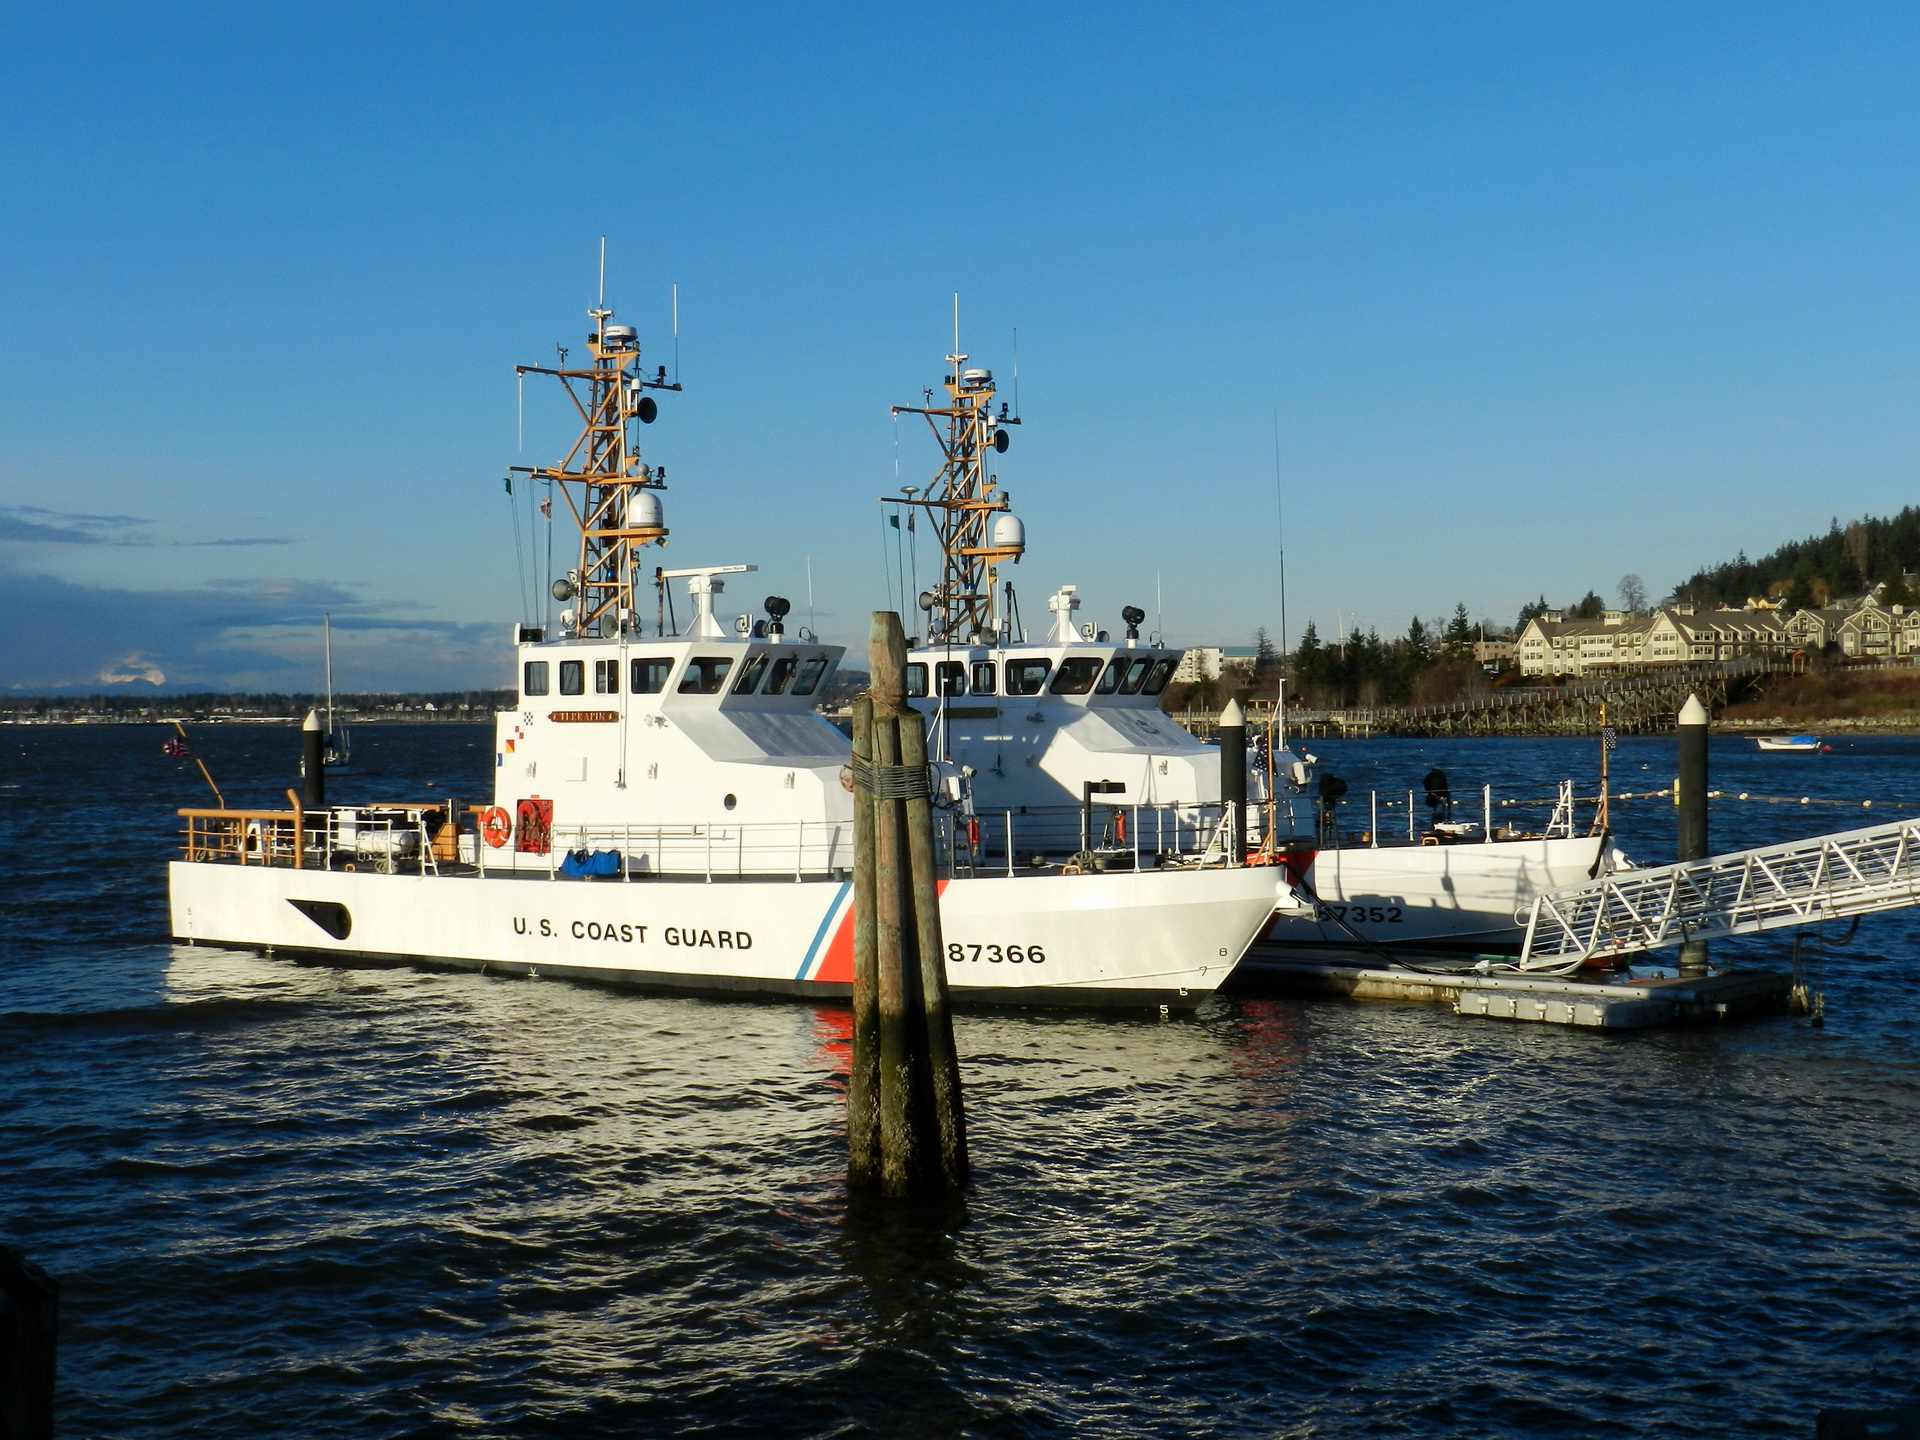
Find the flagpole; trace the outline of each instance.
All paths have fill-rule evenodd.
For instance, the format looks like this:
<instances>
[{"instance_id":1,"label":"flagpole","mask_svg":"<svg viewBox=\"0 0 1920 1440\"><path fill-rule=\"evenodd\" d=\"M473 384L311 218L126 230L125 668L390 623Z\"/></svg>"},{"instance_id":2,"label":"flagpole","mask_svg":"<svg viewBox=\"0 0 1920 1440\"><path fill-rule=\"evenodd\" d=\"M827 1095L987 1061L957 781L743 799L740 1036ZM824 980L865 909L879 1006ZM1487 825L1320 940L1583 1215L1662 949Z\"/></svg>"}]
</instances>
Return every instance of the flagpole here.
<instances>
[{"instance_id":1,"label":"flagpole","mask_svg":"<svg viewBox=\"0 0 1920 1440\"><path fill-rule=\"evenodd\" d=\"M193 749L180 721L176 720L172 722L189 757L194 760L201 773L216 797L220 809L227 809L224 798L198 754Z\"/></svg>"}]
</instances>

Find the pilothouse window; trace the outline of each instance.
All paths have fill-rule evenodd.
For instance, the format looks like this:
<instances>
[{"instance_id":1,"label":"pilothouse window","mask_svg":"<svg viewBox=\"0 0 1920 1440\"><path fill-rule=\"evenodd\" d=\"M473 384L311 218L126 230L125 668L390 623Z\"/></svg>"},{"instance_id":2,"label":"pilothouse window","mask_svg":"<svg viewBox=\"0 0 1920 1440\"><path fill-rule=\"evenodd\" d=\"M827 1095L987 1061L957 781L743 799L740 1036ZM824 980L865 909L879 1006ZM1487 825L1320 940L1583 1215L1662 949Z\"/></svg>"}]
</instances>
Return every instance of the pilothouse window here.
<instances>
[{"instance_id":1,"label":"pilothouse window","mask_svg":"<svg viewBox=\"0 0 1920 1440\"><path fill-rule=\"evenodd\" d=\"M1005 672L1006 692L1010 695L1037 695L1041 692L1051 667L1051 662L1044 660L1007 661Z\"/></svg>"},{"instance_id":2,"label":"pilothouse window","mask_svg":"<svg viewBox=\"0 0 1920 1440\"><path fill-rule=\"evenodd\" d=\"M1174 672L1176 661L1170 658L1164 658L1155 662L1142 688L1143 693L1149 695L1159 695L1165 688Z\"/></svg>"},{"instance_id":3,"label":"pilothouse window","mask_svg":"<svg viewBox=\"0 0 1920 1440\"><path fill-rule=\"evenodd\" d=\"M810 695L816 690L828 666L828 659L823 656L815 656L807 659L800 668L799 676L793 687L793 693L797 695Z\"/></svg>"},{"instance_id":4,"label":"pilothouse window","mask_svg":"<svg viewBox=\"0 0 1920 1440\"><path fill-rule=\"evenodd\" d=\"M641 659L637 658L630 661L630 691L635 694L659 694L665 691L673 663L670 658Z\"/></svg>"},{"instance_id":5,"label":"pilothouse window","mask_svg":"<svg viewBox=\"0 0 1920 1440\"><path fill-rule=\"evenodd\" d=\"M966 666L960 662L940 662L935 669L935 676L939 694L944 697L951 698L963 696L967 693L966 674Z\"/></svg>"},{"instance_id":6,"label":"pilothouse window","mask_svg":"<svg viewBox=\"0 0 1920 1440\"><path fill-rule=\"evenodd\" d=\"M1130 695L1139 692L1149 670L1153 664L1151 657L1132 660L1123 679L1118 686L1119 694Z\"/></svg>"},{"instance_id":7,"label":"pilothouse window","mask_svg":"<svg viewBox=\"0 0 1920 1440\"><path fill-rule=\"evenodd\" d=\"M695 657L690 660L678 687L678 693L711 695L720 693L732 665L731 657Z\"/></svg>"},{"instance_id":8,"label":"pilothouse window","mask_svg":"<svg viewBox=\"0 0 1920 1440\"><path fill-rule=\"evenodd\" d=\"M783 657L774 661L771 674L762 693L768 695L777 695L785 693L790 684L798 664L797 657Z\"/></svg>"},{"instance_id":9,"label":"pilothouse window","mask_svg":"<svg viewBox=\"0 0 1920 1440\"><path fill-rule=\"evenodd\" d=\"M1076 695L1085 693L1091 689L1102 668L1102 660L1082 657L1063 661L1050 688L1051 693Z\"/></svg>"},{"instance_id":10,"label":"pilothouse window","mask_svg":"<svg viewBox=\"0 0 1920 1440\"><path fill-rule=\"evenodd\" d=\"M976 661L972 667L972 692L976 695L992 695L997 693L996 664L991 661Z\"/></svg>"},{"instance_id":11,"label":"pilothouse window","mask_svg":"<svg viewBox=\"0 0 1920 1440\"><path fill-rule=\"evenodd\" d=\"M910 697L925 697L928 693L928 666L923 663L910 663L906 666L905 681L905 694Z\"/></svg>"},{"instance_id":12,"label":"pilothouse window","mask_svg":"<svg viewBox=\"0 0 1920 1440\"><path fill-rule=\"evenodd\" d=\"M599 660L595 662L595 692L599 694L617 694L619 690L619 660Z\"/></svg>"},{"instance_id":13,"label":"pilothouse window","mask_svg":"<svg viewBox=\"0 0 1920 1440\"><path fill-rule=\"evenodd\" d=\"M768 665L768 656L763 652L754 655L747 662L733 688L733 693L740 695L752 694L757 688Z\"/></svg>"},{"instance_id":14,"label":"pilothouse window","mask_svg":"<svg viewBox=\"0 0 1920 1440\"><path fill-rule=\"evenodd\" d=\"M584 694L584 662L579 660L567 660L559 662L560 693L564 696L575 696Z\"/></svg>"},{"instance_id":15,"label":"pilothouse window","mask_svg":"<svg viewBox=\"0 0 1920 1440\"><path fill-rule=\"evenodd\" d=\"M1094 694L1107 695L1114 693L1127 668L1128 658L1123 656L1114 659L1107 667L1094 689Z\"/></svg>"},{"instance_id":16,"label":"pilothouse window","mask_svg":"<svg viewBox=\"0 0 1920 1440\"><path fill-rule=\"evenodd\" d=\"M528 696L543 696L549 693L549 661L527 661L523 667L523 691Z\"/></svg>"}]
</instances>

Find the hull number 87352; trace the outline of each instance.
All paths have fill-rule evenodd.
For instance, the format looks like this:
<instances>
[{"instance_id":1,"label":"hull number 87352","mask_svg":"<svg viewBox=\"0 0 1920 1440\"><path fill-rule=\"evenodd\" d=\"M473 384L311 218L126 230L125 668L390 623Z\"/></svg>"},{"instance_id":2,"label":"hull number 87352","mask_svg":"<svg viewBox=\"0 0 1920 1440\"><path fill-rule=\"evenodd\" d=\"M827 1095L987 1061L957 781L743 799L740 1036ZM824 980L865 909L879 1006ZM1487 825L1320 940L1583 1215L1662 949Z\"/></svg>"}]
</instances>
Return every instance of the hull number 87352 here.
<instances>
[{"instance_id":1,"label":"hull number 87352","mask_svg":"<svg viewBox=\"0 0 1920 1440\"><path fill-rule=\"evenodd\" d=\"M1005 945L948 943L947 956L950 963L981 961L992 963L1044 963L1046 959L1042 945Z\"/></svg>"}]
</instances>

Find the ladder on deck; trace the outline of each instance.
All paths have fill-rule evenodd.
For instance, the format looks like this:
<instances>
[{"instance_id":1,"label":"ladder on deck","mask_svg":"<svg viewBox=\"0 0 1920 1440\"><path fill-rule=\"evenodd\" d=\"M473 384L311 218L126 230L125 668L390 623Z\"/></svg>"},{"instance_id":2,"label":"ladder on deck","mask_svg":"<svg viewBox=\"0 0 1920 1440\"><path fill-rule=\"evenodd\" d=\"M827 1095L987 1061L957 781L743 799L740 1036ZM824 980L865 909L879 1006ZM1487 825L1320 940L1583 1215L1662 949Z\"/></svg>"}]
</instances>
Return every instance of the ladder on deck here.
<instances>
[{"instance_id":1,"label":"ladder on deck","mask_svg":"<svg viewBox=\"0 0 1920 1440\"><path fill-rule=\"evenodd\" d=\"M1920 905L1920 818L1741 851L1701 860L1615 873L1536 897L1517 969L1537 973L1568 973L1587 961L1699 940L1725 938Z\"/></svg>"}]
</instances>

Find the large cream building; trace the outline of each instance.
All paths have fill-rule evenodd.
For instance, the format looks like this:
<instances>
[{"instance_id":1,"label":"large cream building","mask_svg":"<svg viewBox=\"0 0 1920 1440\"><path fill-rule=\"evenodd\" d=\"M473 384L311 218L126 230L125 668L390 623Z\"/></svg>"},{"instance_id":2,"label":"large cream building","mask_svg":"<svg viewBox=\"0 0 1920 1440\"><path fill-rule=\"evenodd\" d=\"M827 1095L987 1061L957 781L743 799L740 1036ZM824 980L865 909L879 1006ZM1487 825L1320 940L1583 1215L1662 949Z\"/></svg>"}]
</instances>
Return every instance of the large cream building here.
<instances>
[{"instance_id":1,"label":"large cream building","mask_svg":"<svg viewBox=\"0 0 1920 1440\"><path fill-rule=\"evenodd\" d=\"M1686 604L1663 607L1643 616L1611 610L1592 620L1568 620L1561 611L1548 611L1527 623L1517 639L1519 669L1524 674L1581 675L1614 673L1647 666L1698 663L1746 658L1785 658L1797 651L1813 655L1832 645L1844 656L1897 659L1920 654L1920 610L1898 605L1885 608L1871 597L1850 604L1788 613L1766 605L1702 610Z\"/></svg>"}]
</instances>

